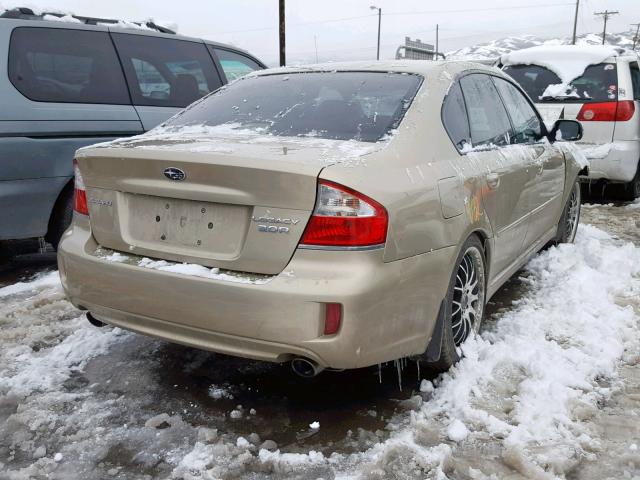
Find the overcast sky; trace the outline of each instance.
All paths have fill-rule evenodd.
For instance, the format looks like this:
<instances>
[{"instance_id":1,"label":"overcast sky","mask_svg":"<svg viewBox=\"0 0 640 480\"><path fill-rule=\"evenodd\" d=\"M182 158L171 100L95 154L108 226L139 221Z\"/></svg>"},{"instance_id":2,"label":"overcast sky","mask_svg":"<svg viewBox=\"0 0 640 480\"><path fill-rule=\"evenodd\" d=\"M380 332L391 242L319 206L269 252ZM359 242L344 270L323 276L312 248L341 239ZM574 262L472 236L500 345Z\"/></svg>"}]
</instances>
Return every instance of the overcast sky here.
<instances>
[{"instance_id":1,"label":"overcast sky","mask_svg":"<svg viewBox=\"0 0 640 480\"><path fill-rule=\"evenodd\" d=\"M440 51L447 51L511 35L569 36L572 28L575 0L451 0L447 1L411 0L375 0L375 5L382 8L382 58L393 58L397 47L409 36L431 43L435 43L435 25L440 24ZM97 2L82 0L0 0L1 6L20 5L68 11L81 15L139 20L149 18L177 24L179 33L234 44L250 51L269 64L277 63L278 36L278 0L112 0ZM289 63L316 61L316 45L319 60L365 59L376 58L377 12L370 9L373 0L287 0L287 54ZM580 0L579 33L602 31L602 21L593 15L594 11L617 10L621 13L610 18L608 32L628 31L631 23L640 22L640 0Z\"/></svg>"}]
</instances>

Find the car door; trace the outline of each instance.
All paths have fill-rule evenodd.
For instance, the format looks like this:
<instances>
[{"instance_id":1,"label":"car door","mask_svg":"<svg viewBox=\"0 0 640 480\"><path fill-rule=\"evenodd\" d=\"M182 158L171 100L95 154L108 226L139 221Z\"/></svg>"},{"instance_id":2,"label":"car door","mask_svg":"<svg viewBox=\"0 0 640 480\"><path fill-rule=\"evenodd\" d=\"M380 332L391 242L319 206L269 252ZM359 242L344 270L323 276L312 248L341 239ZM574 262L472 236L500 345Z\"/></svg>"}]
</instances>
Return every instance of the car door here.
<instances>
[{"instance_id":1,"label":"car door","mask_svg":"<svg viewBox=\"0 0 640 480\"><path fill-rule=\"evenodd\" d=\"M467 155L470 162L476 162L484 173L484 185L482 191L483 206L491 224L494 235L494 247L491 262L492 277L495 282L516 260L522 253L527 228L529 209L524 191L528 180L528 174L523 156L518 147L510 144L513 133L512 126L505 108L491 77L486 74L473 74L459 79L464 96L470 127L472 147Z\"/></svg>"},{"instance_id":2,"label":"car door","mask_svg":"<svg viewBox=\"0 0 640 480\"><path fill-rule=\"evenodd\" d=\"M73 176L72 161L76 150L81 147L115 138L142 133L142 126L130 99L116 52L105 28L65 22L26 22L26 26L14 26L16 22L3 19L0 23L0 43L5 53L0 58L0 71L4 72L0 97L0 161L2 168L0 175L0 239L26 238L46 235L52 211L63 189Z\"/></svg>"},{"instance_id":3,"label":"car door","mask_svg":"<svg viewBox=\"0 0 640 480\"><path fill-rule=\"evenodd\" d=\"M154 127L196 100L221 86L222 82L205 44L200 42L138 34L112 32L111 35L118 50L134 105L146 131Z\"/></svg>"},{"instance_id":4,"label":"car door","mask_svg":"<svg viewBox=\"0 0 640 480\"><path fill-rule=\"evenodd\" d=\"M562 199L564 188L565 171L564 156L556 147L549 143L544 134L542 122L539 116L527 98L516 86L504 79L493 76L494 82L502 98L514 128L514 135L512 139L512 144L517 145L524 150L526 166L527 182L524 191L530 215L527 232L524 243L525 250L534 245L556 227L562 206Z\"/></svg>"}]
</instances>

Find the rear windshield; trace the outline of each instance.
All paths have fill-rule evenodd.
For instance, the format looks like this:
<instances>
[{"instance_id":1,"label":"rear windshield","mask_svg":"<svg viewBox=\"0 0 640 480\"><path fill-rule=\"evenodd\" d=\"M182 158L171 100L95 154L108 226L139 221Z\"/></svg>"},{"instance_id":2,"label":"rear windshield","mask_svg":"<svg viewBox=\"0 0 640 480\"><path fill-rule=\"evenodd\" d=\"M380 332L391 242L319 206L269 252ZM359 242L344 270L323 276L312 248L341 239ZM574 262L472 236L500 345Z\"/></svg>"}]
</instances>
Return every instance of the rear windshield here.
<instances>
[{"instance_id":1,"label":"rear windshield","mask_svg":"<svg viewBox=\"0 0 640 480\"><path fill-rule=\"evenodd\" d=\"M374 142L398 126L417 91L423 77L411 74L368 72L307 72L303 73L262 75L242 79L222 88L165 123L167 127L194 125L214 126L228 123L235 128L250 129L263 133L280 136L310 136L328 139L351 140Z\"/></svg>"},{"instance_id":2,"label":"rear windshield","mask_svg":"<svg viewBox=\"0 0 640 480\"><path fill-rule=\"evenodd\" d=\"M544 67L536 65L522 65L506 66L503 70L516 80L536 103L567 102L579 102L577 103L612 101L617 99L617 81L616 66L613 62L587 66L583 75L572 81L564 92L553 91L551 95L547 90L550 85L557 85L562 83L559 77L552 71Z\"/></svg>"}]
</instances>

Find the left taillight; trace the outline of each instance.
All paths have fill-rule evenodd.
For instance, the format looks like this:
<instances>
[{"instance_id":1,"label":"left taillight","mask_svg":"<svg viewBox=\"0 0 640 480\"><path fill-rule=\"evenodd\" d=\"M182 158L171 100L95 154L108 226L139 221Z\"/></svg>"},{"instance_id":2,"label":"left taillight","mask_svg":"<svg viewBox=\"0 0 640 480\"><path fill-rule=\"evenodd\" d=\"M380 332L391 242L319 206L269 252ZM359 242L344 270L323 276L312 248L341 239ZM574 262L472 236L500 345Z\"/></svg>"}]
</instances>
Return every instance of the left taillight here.
<instances>
[{"instance_id":1,"label":"left taillight","mask_svg":"<svg viewBox=\"0 0 640 480\"><path fill-rule=\"evenodd\" d=\"M74 211L80 214L85 215L89 215L87 200L86 191L84 183L79 167L77 160L74 159L73 163L74 175Z\"/></svg>"},{"instance_id":2,"label":"left taillight","mask_svg":"<svg viewBox=\"0 0 640 480\"><path fill-rule=\"evenodd\" d=\"M383 245L386 241L388 222L388 215L386 209L378 202L354 190L339 184L325 180L319 180L317 199L314 211L310 219L300 242L302 247L329 248L362 248Z\"/></svg>"}]
</instances>

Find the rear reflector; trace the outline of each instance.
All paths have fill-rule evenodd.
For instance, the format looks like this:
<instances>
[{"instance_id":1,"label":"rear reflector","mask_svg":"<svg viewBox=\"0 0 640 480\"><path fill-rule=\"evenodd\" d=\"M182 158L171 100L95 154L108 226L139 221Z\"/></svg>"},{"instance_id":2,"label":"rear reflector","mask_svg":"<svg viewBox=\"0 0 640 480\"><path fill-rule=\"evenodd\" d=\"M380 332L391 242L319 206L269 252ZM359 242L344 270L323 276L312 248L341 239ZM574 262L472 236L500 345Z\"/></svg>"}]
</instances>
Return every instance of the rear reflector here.
<instances>
[{"instance_id":1,"label":"rear reflector","mask_svg":"<svg viewBox=\"0 0 640 480\"><path fill-rule=\"evenodd\" d=\"M624 101L614 102L587 103L583 105L577 117L577 121L628 121L633 117L635 110L635 105L633 101L625 100Z\"/></svg>"},{"instance_id":2,"label":"rear reflector","mask_svg":"<svg viewBox=\"0 0 640 480\"><path fill-rule=\"evenodd\" d=\"M342 312L342 305L338 303L326 303L325 306L325 318L324 335L332 335L337 333L339 329L341 324Z\"/></svg>"},{"instance_id":3,"label":"rear reflector","mask_svg":"<svg viewBox=\"0 0 640 480\"><path fill-rule=\"evenodd\" d=\"M320 180L316 205L300 242L302 246L335 247L364 247L384 244L386 240L388 221L387 211L381 204L366 196L347 187L325 180Z\"/></svg>"},{"instance_id":4,"label":"rear reflector","mask_svg":"<svg viewBox=\"0 0 640 480\"><path fill-rule=\"evenodd\" d=\"M89 215L86 192L85 187L81 173L78 164L77 160L74 159L73 163L74 173L74 211L80 214L85 215Z\"/></svg>"}]
</instances>

